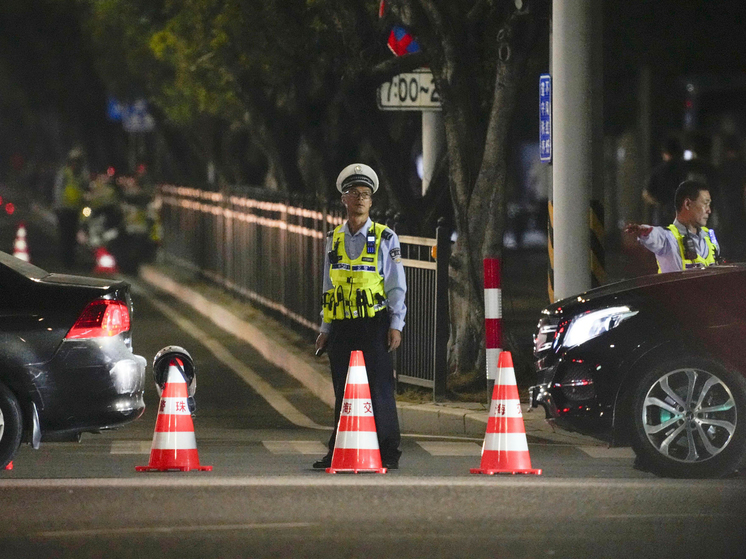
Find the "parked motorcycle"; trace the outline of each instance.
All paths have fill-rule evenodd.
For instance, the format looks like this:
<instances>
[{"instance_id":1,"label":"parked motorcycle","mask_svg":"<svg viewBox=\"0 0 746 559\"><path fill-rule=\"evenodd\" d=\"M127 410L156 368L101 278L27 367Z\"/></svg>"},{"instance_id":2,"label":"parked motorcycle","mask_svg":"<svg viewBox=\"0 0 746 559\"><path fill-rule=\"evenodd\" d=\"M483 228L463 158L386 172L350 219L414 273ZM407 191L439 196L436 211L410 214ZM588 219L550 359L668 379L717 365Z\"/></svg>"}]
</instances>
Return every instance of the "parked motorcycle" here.
<instances>
[{"instance_id":1,"label":"parked motorcycle","mask_svg":"<svg viewBox=\"0 0 746 559\"><path fill-rule=\"evenodd\" d=\"M89 204L82 211L78 236L79 243L93 251L100 247L106 247L114 257L120 269L125 273L136 274L140 263L153 261L160 242L160 222L154 200L149 194L131 189L126 193L109 179L98 179L92 183L88 198Z\"/></svg>"}]
</instances>

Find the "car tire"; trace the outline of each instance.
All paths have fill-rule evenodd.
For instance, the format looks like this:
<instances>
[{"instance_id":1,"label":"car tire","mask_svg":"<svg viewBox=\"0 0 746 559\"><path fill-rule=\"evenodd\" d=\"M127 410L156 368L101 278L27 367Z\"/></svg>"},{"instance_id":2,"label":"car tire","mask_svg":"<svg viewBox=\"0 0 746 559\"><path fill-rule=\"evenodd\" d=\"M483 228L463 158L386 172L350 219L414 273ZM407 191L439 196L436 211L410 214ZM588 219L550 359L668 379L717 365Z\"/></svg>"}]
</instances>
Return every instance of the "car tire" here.
<instances>
[{"instance_id":1,"label":"car tire","mask_svg":"<svg viewBox=\"0 0 746 559\"><path fill-rule=\"evenodd\" d=\"M22 434L22 415L20 406L18 401L14 394L4 385L0 383L0 469L3 469L13 458L20 445Z\"/></svg>"},{"instance_id":2,"label":"car tire","mask_svg":"<svg viewBox=\"0 0 746 559\"><path fill-rule=\"evenodd\" d=\"M722 477L735 471L746 457L746 379L741 375L727 369L720 363L709 359L689 356L671 359L654 365L640 377L632 393L632 445L637 455L639 467L660 476L682 478Z\"/></svg>"}]
</instances>

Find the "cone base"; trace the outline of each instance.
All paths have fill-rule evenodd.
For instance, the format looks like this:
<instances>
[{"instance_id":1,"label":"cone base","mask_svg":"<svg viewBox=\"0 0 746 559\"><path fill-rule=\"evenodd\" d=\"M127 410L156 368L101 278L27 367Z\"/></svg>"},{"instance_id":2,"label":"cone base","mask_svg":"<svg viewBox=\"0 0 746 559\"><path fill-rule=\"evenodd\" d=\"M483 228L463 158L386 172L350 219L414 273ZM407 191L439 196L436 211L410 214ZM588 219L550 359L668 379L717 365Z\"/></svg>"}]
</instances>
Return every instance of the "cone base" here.
<instances>
[{"instance_id":1,"label":"cone base","mask_svg":"<svg viewBox=\"0 0 746 559\"><path fill-rule=\"evenodd\" d=\"M137 466L135 471L167 471L171 470L182 471L189 471L193 470L208 471L212 471L212 466L204 466L200 465L197 449L152 449L148 466Z\"/></svg>"},{"instance_id":2,"label":"cone base","mask_svg":"<svg viewBox=\"0 0 746 559\"><path fill-rule=\"evenodd\" d=\"M154 466L136 466L135 470L139 472L158 471L181 471L183 472L195 470L204 471L212 471L213 467L211 466L204 466L199 465L195 466L173 466L169 467L165 466L160 467Z\"/></svg>"},{"instance_id":3,"label":"cone base","mask_svg":"<svg viewBox=\"0 0 746 559\"><path fill-rule=\"evenodd\" d=\"M542 469L492 469L472 468L469 473L476 474L484 474L488 475L503 474L525 474L542 475Z\"/></svg>"},{"instance_id":4,"label":"cone base","mask_svg":"<svg viewBox=\"0 0 746 559\"><path fill-rule=\"evenodd\" d=\"M325 469L326 472L331 474L342 473L350 473L354 474L361 473L378 473L383 474L387 473L387 468L375 468L371 469L365 468L355 468L351 469L347 468L334 468L330 467Z\"/></svg>"}]
</instances>

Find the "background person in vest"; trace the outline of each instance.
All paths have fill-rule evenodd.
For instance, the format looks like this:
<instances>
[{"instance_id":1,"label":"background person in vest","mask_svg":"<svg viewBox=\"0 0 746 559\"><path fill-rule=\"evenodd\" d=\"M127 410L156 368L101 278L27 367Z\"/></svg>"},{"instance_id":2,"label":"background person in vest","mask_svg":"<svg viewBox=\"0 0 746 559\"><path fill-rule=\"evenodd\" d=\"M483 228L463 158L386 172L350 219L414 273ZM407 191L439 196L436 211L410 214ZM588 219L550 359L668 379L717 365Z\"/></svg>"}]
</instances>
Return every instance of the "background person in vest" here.
<instances>
[{"instance_id":1,"label":"background person in vest","mask_svg":"<svg viewBox=\"0 0 746 559\"><path fill-rule=\"evenodd\" d=\"M676 217L673 223L667 227L653 226L642 224L630 224L626 226L625 232L636 236L642 245L656 255L659 273L677 271L697 267L704 267L717 263L720 258L720 249L714 231L705 227L711 212L711 197L707 184L693 180L686 180L680 184L675 193Z\"/></svg>"},{"instance_id":2,"label":"background person in vest","mask_svg":"<svg viewBox=\"0 0 746 559\"><path fill-rule=\"evenodd\" d=\"M85 195L87 190L88 176L84 163L84 155L81 149L75 148L69 152L66 164L60 169L55 179L54 198L54 205L58 220L58 230L61 256L63 263L67 266L73 266L75 261L76 238L77 234L80 214L85 202Z\"/></svg>"},{"instance_id":3,"label":"background person in vest","mask_svg":"<svg viewBox=\"0 0 746 559\"><path fill-rule=\"evenodd\" d=\"M383 225L372 222L369 216L373 195L379 187L378 177L370 166L355 163L346 167L339 175L336 184L347 212L347 221L328 235L324 271L323 287L324 295L323 318L316 344L317 351L328 348L335 399L335 429L329 441L329 453L313 464L314 468L330 468L343 398L350 355L353 350L363 350L383 467L398 469L400 434L395 397L392 353L400 344L406 309L405 302L406 284L397 234Z\"/></svg>"}]
</instances>

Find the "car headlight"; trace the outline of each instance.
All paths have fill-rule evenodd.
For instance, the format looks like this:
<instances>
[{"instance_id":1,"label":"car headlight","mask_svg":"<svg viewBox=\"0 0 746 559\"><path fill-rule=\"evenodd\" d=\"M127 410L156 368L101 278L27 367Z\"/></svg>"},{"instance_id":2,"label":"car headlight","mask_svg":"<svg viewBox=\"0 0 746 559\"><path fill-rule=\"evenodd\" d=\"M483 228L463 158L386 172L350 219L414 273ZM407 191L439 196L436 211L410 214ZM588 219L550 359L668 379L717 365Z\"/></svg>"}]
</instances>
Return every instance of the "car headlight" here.
<instances>
[{"instance_id":1,"label":"car headlight","mask_svg":"<svg viewBox=\"0 0 746 559\"><path fill-rule=\"evenodd\" d=\"M619 306L588 312L573 319L568 328L561 345L567 348L578 346L614 328L620 324L625 320L637 314L639 311L633 310L626 306Z\"/></svg>"}]
</instances>

